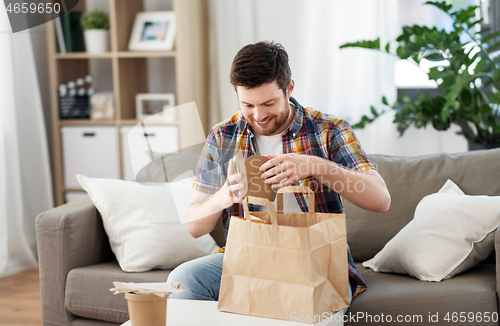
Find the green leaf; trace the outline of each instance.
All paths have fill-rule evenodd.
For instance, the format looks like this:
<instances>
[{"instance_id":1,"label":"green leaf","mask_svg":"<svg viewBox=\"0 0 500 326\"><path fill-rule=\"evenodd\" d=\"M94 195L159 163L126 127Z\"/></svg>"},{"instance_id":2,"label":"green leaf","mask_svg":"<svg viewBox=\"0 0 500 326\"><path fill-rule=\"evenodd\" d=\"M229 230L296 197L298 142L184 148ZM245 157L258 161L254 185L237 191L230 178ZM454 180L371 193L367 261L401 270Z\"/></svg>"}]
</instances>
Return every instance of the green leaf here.
<instances>
[{"instance_id":1,"label":"green leaf","mask_svg":"<svg viewBox=\"0 0 500 326\"><path fill-rule=\"evenodd\" d=\"M366 123L370 121L370 120L365 114L362 118L358 123L351 125L353 129L362 129L364 128Z\"/></svg>"},{"instance_id":2,"label":"green leaf","mask_svg":"<svg viewBox=\"0 0 500 326\"><path fill-rule=\"evenodd\" d=\"M440 2L428 1L424 4L427 4L432 5L440 9L446 13L450 12L449 11L452 7L452 5L446 5L446 2L444 1Z\"/></svg>"},{"instance_id":3,"label":"green leaf","mask_svg":"<svg viewBox=\"0 0 500 326\"><path fill-rule=\"evenodd\" d=\"M409 39L409 35L408 34L404 34L404 33L402 34L396 38L397 43L398 42L402 42L405 41L405 42Z\"/></svg>"},{"instance_id":4,"label":"green leaf","mask_svg":"<svg viewBox=\"0 0 500 326\"><path fill-rule=\"evenodd\" d=\"M483 67L486 63L487 62L487 58L486 57L482 57L478 63L475 68L475 71L481 71Z\"/></svg>"},{"instance_id":5,"label":"green leaf","mask_svg":"<svg viewBox=\"0 0 500 326\"><path fill-rule=\"evenodd\" d=\"M491 52L493 52L496 48L500 46L500 42L498 42L494 44L489 47L488 46L488 51Z\"/></svg>"},{"instance_id":6,"label":"green leaf","mask_svg":"<svg viewBox=\"0 0 500 326\"><path fill-rule=\"evenodd\" d=\"M474 63L476 60L482 53L480 51L476 53L470 58L470 61L469 59L470 64Z\"/></svg>"},{"instance_id":7,"label":"green leaf","mask_svg":"<svg viewBox=\"0 0 500 326\"><path fill-rule=\"evenodd\" d=\"M440 61L444 60L444 58L441 53L433 52L435 53L431 53L425 56L425 60L426 59L430 61Z\"/></svg>"},{"instance_id":8,"label":"green leaf","mask_svg":"<svg viewBox=\"0 0 500 326\"><path fill-rule=\"evenodd\" d=\"M482 19L481 19L468 23L467 24L467 25L469 29L473 27L474 25L479 24L484 20Z\"/></svg>"},{"instance_id":9,"label":"green leaf","mask_svg":"<svg viewBox=\"0 0 500 326\"><path fill-rule=\"evenodd\" d=\"M409 26L404 26L403 28L403 32L407 34L414 34L413 29Z\"/></svg>"},{"instance_id":10,"label":"green leaf","mask_svg":"<svg viewBox=\"0 0 500 326\"><path fill-rule=\"evenodd\" d=\"M340 48L355 47L365 48L370 49L380 49L380 38L378 38L372 41L366 40L365 40L352 43L346 43L340 46Z\"/></svg>"},{"instance_id":11,"label":"green leaf","mask_svg":"<svg viewBox=\"0 0 500 326\"><path fill-rule=\"evenodd\" d=\"M385 105L389 105L389 104L386 97L384 95L382 98L382 103Z\"/></svg>"},{"instance_id":12,"label":"green leaf","mask_svg":"<svg viewBox=\"0 0 500 326\"><path fill-rule=\"evenodd\" d=\"M372 105L371 107L371 113L373 114L373 118L369 118L368 116L364 115L362 116L361 121L353 125L351 125L353 129L362 129L367 125L365 124L371 123L376 120L379 116L385 112L385 111L378 113Z\"/></svg>"},{"instance_id":13,"label":"green leaf","mask_svg":"<svg viewBox=\"0 0 500 326\"><path fill-rule=\"evenodd\" d=\"M390 51L390 42L388 42L385 47L386 52L389 53Z\"/></svg>"},{"instance_id":14,"label":"green leaf","mask_svg":"<svg viewBox=\"0 0 500 326\"><path fill-rule=\"evenodd\" d=\"M460 98L463 104L467 107L471 105L472 101L472 96L469 90L465 89L464 88L460 94Z\"/></svg>"},{"instance_id":15,"label":"green leaf","mask_svg":"<svg viewBox=\"0 0 500 326\"><path fill-rule=\"evenodd\" d=\"M412 101L411 97L407 96L404 96L403 99L403 103L407 103L406 104L413 102Z\"/></svg>"},{"instance_id":16,"label":"green leaf","mask_svg":"<svg viewBox=\"0 0 500 326\"><path fill-rule=\"evenodd\" d=\"M404 49L403 46L399 46L396 51L397 55L402 59L406 59L410 56L404 53Z\"/></svg>"},{"instance_id":17,"label":"green leaf","mask_svg":"<svg viewBox=\"0 0 500 326\"><path fill-rule=\"evenodd\" d=\"M486 43L490 40L500 36L500 31L495 33L485 36L487 37L482 38L481 41L482 43Z\"/></svg>"},{"instance_id":18,"label":"green leaf","mask_svg":"<svg viewBox=\"0 0 500 326\"><path fill-rule=\"evenodd\" d=\"M496 92L498 93L487 93L485 94L488 99L491 103L500 104L500 93ZM499 122L500 124L500 121Z\"/></svg>"},{"instance_id":19,"label":"green leaf","mask_svg":"<svg viewBox=\"0 0 500 326\"><path fill-rule=\"evenodd\" d=\"M423 27L416 25L415 25L412 27L414 34L418 35L422 35L422 33L423 33L425 29Z\"/></svg>"},{"instance_id":20,"label":"green leaf","mask_svg":"<svg viewBox=\"0 0 500 326\"><path fill-rule=\"evenodd\" d=\"M83 30L100 29L109 29L109 19L108 14L101 10L92 11L86 12L82 15L80 23Z\"/></svg>"}]
</instances>

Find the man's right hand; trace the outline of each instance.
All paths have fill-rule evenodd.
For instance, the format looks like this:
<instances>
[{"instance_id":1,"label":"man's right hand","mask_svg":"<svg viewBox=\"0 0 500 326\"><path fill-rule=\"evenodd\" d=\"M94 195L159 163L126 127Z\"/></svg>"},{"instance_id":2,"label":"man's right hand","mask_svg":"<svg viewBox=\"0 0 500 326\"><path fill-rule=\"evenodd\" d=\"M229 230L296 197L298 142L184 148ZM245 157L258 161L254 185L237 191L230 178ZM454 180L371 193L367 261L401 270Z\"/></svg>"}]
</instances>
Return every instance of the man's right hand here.
<instances>
[{"instance_id":1,"label":"man's right hand","mask_svg":"<svg viewBox=\"0 0 500 326\"><path fill-rule=\"evenodd\" d=\"M186 213L186 218L188 222L186 227L189 233L196 238L213 231L216 224L223 210L230 207L236 203L241 203L246 192L245 186L242 182L243 176L239 173L235 173L233 160L229 161L228 175L224 184L217 192L211 195L197 191L194 192Z\"/></svg>"},{"instance_id":2,"label":"man's right hand","mask_svg":"<svg viewBox=\"0 0 500 326\"><path fill-rule=\"evenodd\" d=\"M229 161L228 172L225 184L223 186L217 193L217 200L221 205L223 209L230 207L236 203L241 203L243 199L245 191L245 185L241 182L243 177L241 173L236 173L234 167L234 163L232 159Z\"/></svg>"}]
</instances>

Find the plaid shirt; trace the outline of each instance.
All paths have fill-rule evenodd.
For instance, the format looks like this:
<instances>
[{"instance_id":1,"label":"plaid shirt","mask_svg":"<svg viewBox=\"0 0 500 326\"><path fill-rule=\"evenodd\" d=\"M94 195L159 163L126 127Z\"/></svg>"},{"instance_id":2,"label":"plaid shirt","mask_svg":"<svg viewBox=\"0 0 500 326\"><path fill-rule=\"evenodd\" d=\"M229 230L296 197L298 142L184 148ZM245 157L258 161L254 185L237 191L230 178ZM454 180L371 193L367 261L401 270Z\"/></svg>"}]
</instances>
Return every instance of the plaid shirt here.
<instances>
[{"instance_id":1,"label":"plaid shirt","mask_svg":"<svg viewBox=\"0 0 500 326\"><path fill-rule=\"evenodd\" d=\"M295 119L283 134L283 154L293 153L318 156L337 163L341 166L359 171L374 169L360 145L349 124L345 121L312 109L302 107L292 96L290 100L295 106ZM193 186L195 190L212 195L224 185L227 174L229 161L240 150L244 159L256 154L252 139L255 135L239 111L228 119L214 126L211 130L200 157ZM293 184L308 186L315 191L315 211L327 213L343 213L343 205L340 195L326 186L322 185L314 177L308 177ZM356 269L348 248L349 279L354 297L366 289L366 284ZM231 214L235 213L232 207L223 210L222 215L226 238ZM307 202L302 194L295 194L302 211L307 211ZM258 207L248 207L252 210L258 210ZM241 206L240 212L244 211Z\"/></svg>"}]
</instances>

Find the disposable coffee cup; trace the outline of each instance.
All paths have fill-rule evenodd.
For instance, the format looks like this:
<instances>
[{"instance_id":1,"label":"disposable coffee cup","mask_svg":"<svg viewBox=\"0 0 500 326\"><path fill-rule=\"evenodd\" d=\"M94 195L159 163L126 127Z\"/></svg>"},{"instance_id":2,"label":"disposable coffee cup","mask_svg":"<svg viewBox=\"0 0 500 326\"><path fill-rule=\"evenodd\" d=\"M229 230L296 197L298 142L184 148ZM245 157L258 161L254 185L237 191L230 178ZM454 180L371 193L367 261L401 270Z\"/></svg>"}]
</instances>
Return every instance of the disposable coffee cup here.
<instances>
[{"instance_id":1,"label":"disposable coffee cup","mask_svg":"<svg viewBox=\"0 0 500 326\"><path fill-rule=\"evenodd\" d=\"M164 298L151 294L143 294L125 293L126 300L127 298L129 315L132 326L165 326L166 324L167 294Z\"/></svg>"}]
</instances>

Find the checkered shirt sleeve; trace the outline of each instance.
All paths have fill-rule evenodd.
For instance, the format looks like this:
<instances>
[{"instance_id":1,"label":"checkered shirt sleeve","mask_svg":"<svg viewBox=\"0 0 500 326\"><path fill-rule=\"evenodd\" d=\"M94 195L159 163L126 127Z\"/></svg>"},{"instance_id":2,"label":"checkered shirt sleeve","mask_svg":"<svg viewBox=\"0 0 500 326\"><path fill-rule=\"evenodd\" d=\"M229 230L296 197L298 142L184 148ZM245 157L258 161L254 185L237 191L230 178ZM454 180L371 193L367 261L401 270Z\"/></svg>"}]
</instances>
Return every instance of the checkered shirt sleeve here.
<instances>
[{"instance_id":1,"label":"checkered shirt sleeve","mask_svg":"<svg viewBox=\"0 0 500 326\"><path fill-rule=\"evenodd\" d=\"M195 178L193 184L193 189L208 194L213 194L221 188L224 182L222 179L222 172L220 158L220 152L218 144L218 140L214 131L214 129L212 129L206 141L198 163Z\"/></svg>"},{"instance_id":2,"label":"checkered shirt sleeve","mask_svg":"<svg viewBox=\"0 0 500 326\"><path fill-rule=\"evenodd\" d=\"M349 169L355 169L361 172L370 169L375 169L374 165L369 160L365 152L362 148L358 139L347 121L339 119L339 122L333 130L330 138L331 142L330 151L331 160Z\"/></svg>"}]
</instances>

